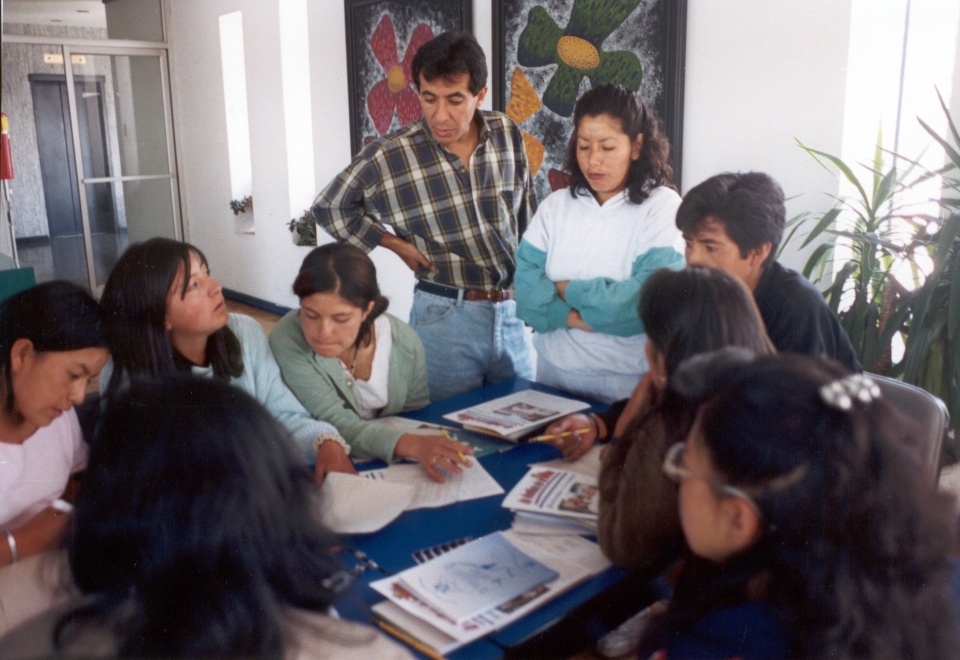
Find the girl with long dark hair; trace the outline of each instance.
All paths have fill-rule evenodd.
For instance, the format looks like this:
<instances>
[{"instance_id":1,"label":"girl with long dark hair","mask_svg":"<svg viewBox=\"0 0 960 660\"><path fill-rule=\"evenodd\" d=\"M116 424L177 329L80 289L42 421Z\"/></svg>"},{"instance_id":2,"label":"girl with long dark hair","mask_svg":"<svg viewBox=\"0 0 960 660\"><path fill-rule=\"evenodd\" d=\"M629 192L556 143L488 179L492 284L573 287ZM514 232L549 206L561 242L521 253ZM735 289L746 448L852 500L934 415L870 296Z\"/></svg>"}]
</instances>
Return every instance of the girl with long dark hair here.
<instances>
[{"instance_id":1,"label":"girl with long dark hair","mask_svg":"<svg viewBox=\"0 0 960 660\"><path fill-rule=\"evenodd\" d=\"M920 457L902 439L903 421L882 398L879 387L866 375L852 374L835 362L793 355L748 359L740 355L713 355L687 363L676 374L670 387L700 406L688 439L670 449L662 468L679 483L679 515L690 552L665 617L649 631L649 643L665 648L665 657L954 658L960 656L956 613L950 599L951 557L955 546L951 499L935 491Z\"/></svg>"},{"instance_id":2,"label":"girl with long dark hair","mask_svg":"<svg viewBox=\"0 0 960 660\"><path fill-rule=\"evenodd\" d=\"M211 275L206 259L200 250L189 244L164 238L155 238L130 246L116 263L107 280L101 300L112 357L101 380L101 390L109 403L133 377L140 375L166 375L184 372L225 380L253 395L290 431L306 463L315 463L316 478L319 482L328 470L355 472L348 458L349 447L330 423L313 419L283 382L265 335L258 322L248 316L228 313L220 284Z\"/></svg>"},{"instance_id":3,"label":"girl with long dark hair","mask_svg":"<svg viewBox=\"0 0 960 660\"><path fill-rule=\"evenodd\" d=\"M97 303L86 290L71 283L56 281L42 284L17 294L0 304L0 396L3 402L0 412L0 533L0 567L59 545L70 518L68 501L73 495L71 476L84 469L87 459L87 448L74 406L83 403L89 381L98 375L109 358Z\"/></svg>"},{"instance_id":4,"label":"girl with long dark hair","mask_svg":"<svg viewBox=\"0 0 960 660\"><path fill-rule=\"evenodd\" d=\"M333 541L315 519L313 482L287 432L264 407L246 393L222 380L175 374L160 378L138 376L106 407L96 433L68 547L71 574L82 597L52 609L19 626L0 641L5 655L12 657L49 657L61 654L78 657L251 657L408 658L408 654L368 627L331 617L329 609L349 581L331 551Z\"/></svg>"}]
</instances>

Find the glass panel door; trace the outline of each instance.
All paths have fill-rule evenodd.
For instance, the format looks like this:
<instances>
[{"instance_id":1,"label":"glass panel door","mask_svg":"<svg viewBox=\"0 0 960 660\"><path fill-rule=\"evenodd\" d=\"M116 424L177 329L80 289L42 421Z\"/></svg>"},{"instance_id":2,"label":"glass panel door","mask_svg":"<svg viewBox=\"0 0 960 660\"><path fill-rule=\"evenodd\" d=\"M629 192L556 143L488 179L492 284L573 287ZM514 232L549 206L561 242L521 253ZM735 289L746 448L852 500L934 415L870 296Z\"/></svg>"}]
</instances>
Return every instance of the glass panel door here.
<instances>
[{"instance_id":1,"label":"glass panel door","mask_svg":"<svg viewBox=\"0 0 960 660\"><path fill-rule=\"evenodd\" d=\"M114 263L129 243L157 236L176 238L180 235L179 204L173 151L166 67L162 53L148 54L107 49L103 52L75 51L65 47L71 66L68 76L74 84L67 89L71 97L71 118L75 127L72 134L80 189L80 208L84 216L83 232L88 264L88 276L91 289L98 294Z\"/></svg>"}]
</instances>

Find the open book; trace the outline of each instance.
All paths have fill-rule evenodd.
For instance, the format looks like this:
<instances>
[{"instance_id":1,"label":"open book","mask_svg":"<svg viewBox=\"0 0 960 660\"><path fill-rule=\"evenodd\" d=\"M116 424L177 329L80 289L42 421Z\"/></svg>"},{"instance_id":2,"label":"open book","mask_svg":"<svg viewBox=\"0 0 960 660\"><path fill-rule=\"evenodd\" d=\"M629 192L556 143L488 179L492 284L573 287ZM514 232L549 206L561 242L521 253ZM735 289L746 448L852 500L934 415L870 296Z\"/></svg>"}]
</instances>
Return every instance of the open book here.
<instances>
[{"instance_id":1,"label":"open book","mask_svg":"<svg viewBox=\"0 0 960 660\"><path fill-rule=\"evenodd\" d=\"M556 572L558 578L533 588L497 606L457 623L443 610L434 607L402 587L399 575L372 583L373 588L390 598L373 606L372 610L377 624L418 648L422 647L430 652L442 655L504 627L586 579L611 566L596 544L577 536L535 537L521 534L508 530L501 535L520 551Z\"/></svg>"},{"instance_id":2,"label":"open book","mask_svg":"<svg viewBox=\"0 0 960 660\"><path fill-rule=\"evenodd\" d=\"M564 416L589 408L589 404L581 401L533 390L526 390L444 415L444 418L462 424L465 428L493 435L516 442L528 434L545 426L550 422Z\"/></svg>"}]
</instances>

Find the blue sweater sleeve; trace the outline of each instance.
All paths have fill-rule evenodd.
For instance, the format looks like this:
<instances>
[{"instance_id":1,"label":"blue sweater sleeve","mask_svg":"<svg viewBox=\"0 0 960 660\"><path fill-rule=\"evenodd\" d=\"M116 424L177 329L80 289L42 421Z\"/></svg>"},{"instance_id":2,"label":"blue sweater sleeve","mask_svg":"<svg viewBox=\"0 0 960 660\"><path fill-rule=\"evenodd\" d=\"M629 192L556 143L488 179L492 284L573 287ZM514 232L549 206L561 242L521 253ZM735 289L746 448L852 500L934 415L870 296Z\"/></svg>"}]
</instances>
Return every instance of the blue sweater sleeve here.
<instances>
[{"instance_id":1,"label":"blue sweater sleeve","mask_svg":"<svg viewBox=\"0 0 960 660\"><path fill-rule=\"evenodd\" d=\"M578 310L585 322L596 331L622 337L635 335L645 332L638 312L639 295L646 278L653 272L662 268L678 269L684 267L684 257L671 247L655 247L640 255L633 263L630 278L620 281L604 278L570 281L565 293L567 303L573 308Z\"/></svg>"},{"instance_id":2,"label":"blue sweater sleeve","mask_svg":"<svg viewBox=\"0 0 960 660\"><path fill-rule=\"evenodd\" d=\"M308 465L314 462L313 440L322 436L341 437L336 428L327 422L314 419L285 384L263 330L255 320L234 315L230 318L236 322L232 325L244 350L244 371L248 371L253 381L253 394L289 432Z\"/></svg>"},{"instance_id":3,"label":"blue sweater sleeve","mask_svg":"<svg viewBox=\"0 0 960 660\"><path fill-rule=\"evenodd\" d=\"M571 308L559 295L554 284L545 274L547 254L524 239L520 243L516 256L516 269L514 280L517 316L523 320L537 332L543 332L567 327L567 316Z\"/></svg>"}]
</instances>

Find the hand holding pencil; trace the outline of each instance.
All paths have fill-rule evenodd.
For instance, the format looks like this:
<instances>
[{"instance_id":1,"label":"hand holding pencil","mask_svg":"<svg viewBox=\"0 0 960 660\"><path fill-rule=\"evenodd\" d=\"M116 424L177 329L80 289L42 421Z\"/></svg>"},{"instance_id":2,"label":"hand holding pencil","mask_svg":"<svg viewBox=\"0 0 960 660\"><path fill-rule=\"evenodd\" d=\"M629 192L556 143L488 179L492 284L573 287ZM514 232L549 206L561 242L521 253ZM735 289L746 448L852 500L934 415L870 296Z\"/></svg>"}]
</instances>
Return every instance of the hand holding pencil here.
<instances>
[{"instance_id":1,"label":"hand holding pencil","mask_svg":"<svg viewBox=\"0 0 960 660\"><path fill-rule=\"evenodd\" d=\"M564 417L548 426L543 435L535 437L532 441L546 442L562 452L565 458L572 461L578 459L588 451L597 439L597 425L589 414L578 413Z\"/></svg>"}]
</instances>

